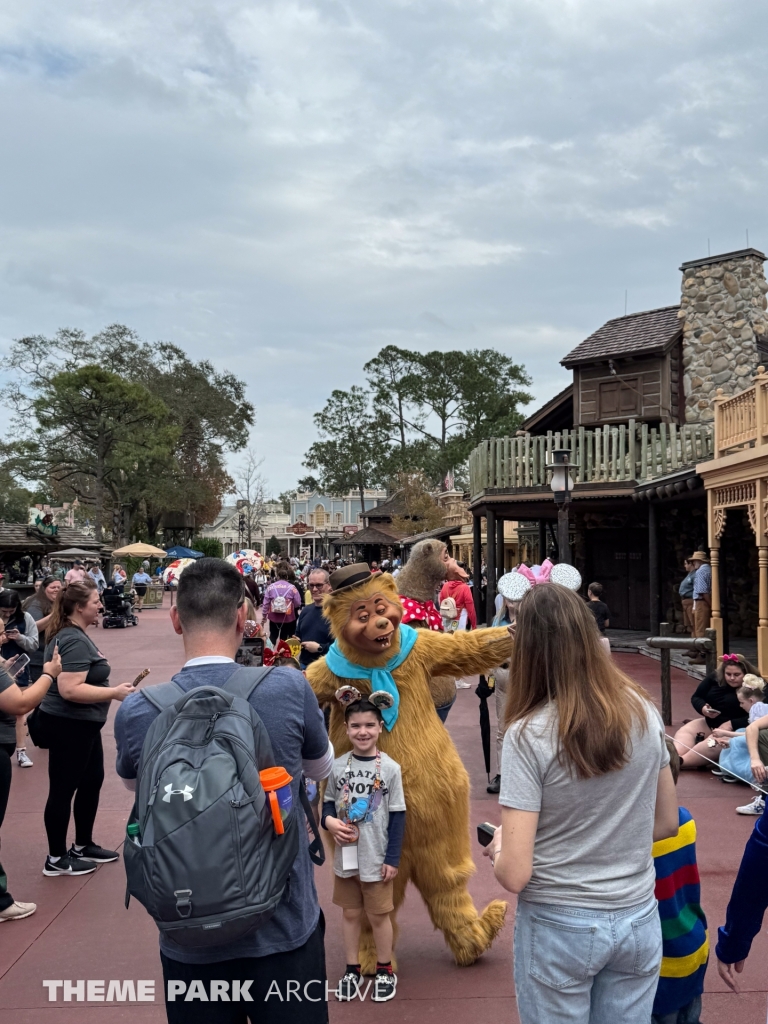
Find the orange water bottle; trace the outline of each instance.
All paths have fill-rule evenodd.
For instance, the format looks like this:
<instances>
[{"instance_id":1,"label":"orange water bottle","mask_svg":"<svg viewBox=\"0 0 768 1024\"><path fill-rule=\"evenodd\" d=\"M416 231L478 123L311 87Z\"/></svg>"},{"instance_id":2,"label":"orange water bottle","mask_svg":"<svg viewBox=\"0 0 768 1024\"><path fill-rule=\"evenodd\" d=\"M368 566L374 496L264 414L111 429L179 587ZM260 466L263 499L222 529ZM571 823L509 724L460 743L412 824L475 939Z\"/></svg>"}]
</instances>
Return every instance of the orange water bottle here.
<instances>
[{"instance_id":1,"label":"orange water bottle","mask_svg":"<svg viewBox=\"0 0 768 1024\"><path fill-rule=\"evenodd\" d=\"M283 767L273 767L262 770L259 774L262 786L269 800L273 823L276 834L280 835L284 834L284 822L287 818L292 808L292 793L290 785L293 779Z\"/></svg>"}]
</instances>

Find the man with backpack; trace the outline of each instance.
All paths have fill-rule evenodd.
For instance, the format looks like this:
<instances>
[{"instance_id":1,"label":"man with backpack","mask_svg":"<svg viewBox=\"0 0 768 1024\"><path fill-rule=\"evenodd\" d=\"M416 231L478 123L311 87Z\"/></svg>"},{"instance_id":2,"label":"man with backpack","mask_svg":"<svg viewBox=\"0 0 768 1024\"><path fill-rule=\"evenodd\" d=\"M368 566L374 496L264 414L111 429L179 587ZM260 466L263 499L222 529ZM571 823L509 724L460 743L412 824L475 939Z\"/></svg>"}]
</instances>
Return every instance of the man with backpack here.
<instances>
[{"instance_id":1,"label":"man with backpack","mask_svg":"<svg viewBox=\"0 0 768 1024\"><path fill-rule=\"evenodd\" d=\"M268 670L235 666L234 659L242 638L246 614L242 576L222 559L204 558L191 565L180 578L171 622L184 641L186 663L171 683L143 689L125 700L115 721L118 775L138 794L123 850L130 892L146 906L158 924L168 1020L173 1024L244 1024L247 1019L272 1024L326 1024L324 921L317 899L304 814L302 772L316 780L329 776L334 757L315 696L301 673L285 665Z\"/></svg>"}]
</instances>

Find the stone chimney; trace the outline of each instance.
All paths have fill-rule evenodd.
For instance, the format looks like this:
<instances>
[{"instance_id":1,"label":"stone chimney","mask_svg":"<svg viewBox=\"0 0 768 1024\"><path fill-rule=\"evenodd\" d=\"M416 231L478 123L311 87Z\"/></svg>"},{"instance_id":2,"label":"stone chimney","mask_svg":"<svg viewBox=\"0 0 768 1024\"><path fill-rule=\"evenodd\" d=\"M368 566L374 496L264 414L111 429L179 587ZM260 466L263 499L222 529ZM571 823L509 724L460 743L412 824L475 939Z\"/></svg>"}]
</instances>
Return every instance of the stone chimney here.
<instances>
[{"instance_id":1,"label":"stone chimney","mask_svg":"<svg viewBox=\"0 0 768 1024\"><path fill-rule=\"evenodd\" d=\"M755 248L737 251L684 263L680 268L683 274L681 308L678 315L683 321L683 377L685 401L685 421L691 423L712 421L714 417L712 402L717 388L721 386L725 394L732 394L750 386L752 376L768 356L768 321L766 293L768 289L763 267L766 256Z\"/></svg>"}]
</instances>

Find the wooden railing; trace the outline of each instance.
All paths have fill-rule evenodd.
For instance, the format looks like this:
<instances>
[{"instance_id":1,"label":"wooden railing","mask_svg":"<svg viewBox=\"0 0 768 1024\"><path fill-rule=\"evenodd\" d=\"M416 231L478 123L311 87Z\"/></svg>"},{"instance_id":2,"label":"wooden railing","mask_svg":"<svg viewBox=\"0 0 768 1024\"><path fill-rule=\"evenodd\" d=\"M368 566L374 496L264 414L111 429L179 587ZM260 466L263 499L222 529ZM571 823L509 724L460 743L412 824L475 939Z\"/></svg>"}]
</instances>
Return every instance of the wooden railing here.
<instances>
[{"instance_id":1,"label":"wooden railing","mask_svg":"<svg viewBox=\"0 0 768 1024\"><path fill-rule=\"evenodd\" d=\"M574 467L570 473L576 483L606 483L650 480L712 458L714 451L714 432L712 424L660 424L657 428L631 420L626 424L591 429L582 427L539 435L529 435L489 439L473 450L469 457L470 493L473 498L488 490L504 490L547 487L552 475L546 470L554 449L569 449Z\"/></svg>"},{"instance_id":2,"label":"wooden railing","mask_svg":"<svg viewBox=\"0 0 768 1024\"><path fill-rule=\"evenodd\" d=\"M715 457L720 457L742 449L768 444L768 374L763 366L759 366L752 386L733 396L725 396L722 389L718 389L714 405L715 415Z\"/></svg>"}]
</instances>

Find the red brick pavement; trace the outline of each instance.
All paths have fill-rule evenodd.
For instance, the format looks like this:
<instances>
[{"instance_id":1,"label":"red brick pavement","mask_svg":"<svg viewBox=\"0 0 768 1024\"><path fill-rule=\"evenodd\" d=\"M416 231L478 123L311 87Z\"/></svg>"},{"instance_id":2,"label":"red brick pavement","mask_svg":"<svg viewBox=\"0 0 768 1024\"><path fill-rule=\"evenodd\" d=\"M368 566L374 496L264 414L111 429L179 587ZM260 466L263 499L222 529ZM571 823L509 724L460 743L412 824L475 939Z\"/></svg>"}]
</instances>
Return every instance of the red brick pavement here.
<instances>
[{"instance_id":1,"label":"red brick pavement","mask_svg":"<svg viewBox=\"0 0 768 1024\"><path fill-rule=\"evenodd\" d=\"M44 878L41 872L45 851L42 811L47 793L46 752L33 750L34 769L15 770L10 804L3 830L3 857L13 893L20 899L37 901L40 910L32 917L0 929L0 1006L4 1019L19 1024L110 1024L117 1021L152 1024L166 1019L159 998L161 977L155 926L138 903L125 910L123 865L104 865L86 879ZM453 1024L473 1024L478 1018L516 1022L511 966L513 898L507 925L491 951L471 969L455 968L440 935L434 932L416 891L411 890L400 916L401 934L398 949L400 983L396 1000L383 1008L375 1004L330 1005L333 1024L386 1019L403 1023L448 1020ZM713 937L722 919L733 877L754 819L737 817L732 808L750 798L747 788L723 785L707 773L684 773L678 795L697 819L704 905ZM147 610L137 629L100 632L98 640L113 665L113 679L130 679L145 665L153 669L148 683L164 680L182 663L182 645L171 629L166 611ZM745 970L741 996L729 994L711 966L707 976L703 1018L706 1024L763 1024L766 1018L768 942L760 935ZM158 1000L155 1004L116 1004L48 1003L42 979L156 979ZM460 691L448 724L473 781L472 823L499 818L494 799L487 795L477 721L477 700L471 690ZM104 735L108 769L97 824L96 839L106 847L120 845L132 799L114 774L113 707ZM344 963L338 913L330 901L330 872L328 866L317 871L318 890L328 918L327 957L329 977L335 980ZM633 655L618 655L616 661L657 696L658 663ZM471 890L478 906L502 894L480 855ZM675 721L691 715L689 700L695 681L673 671Z\"/></svg>"}]
</instances>

